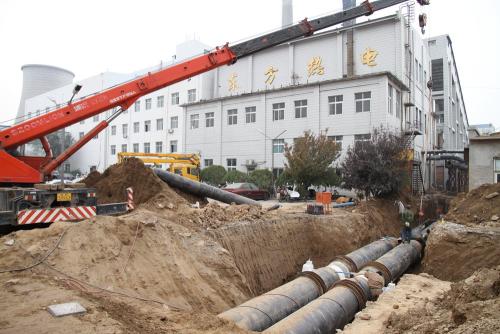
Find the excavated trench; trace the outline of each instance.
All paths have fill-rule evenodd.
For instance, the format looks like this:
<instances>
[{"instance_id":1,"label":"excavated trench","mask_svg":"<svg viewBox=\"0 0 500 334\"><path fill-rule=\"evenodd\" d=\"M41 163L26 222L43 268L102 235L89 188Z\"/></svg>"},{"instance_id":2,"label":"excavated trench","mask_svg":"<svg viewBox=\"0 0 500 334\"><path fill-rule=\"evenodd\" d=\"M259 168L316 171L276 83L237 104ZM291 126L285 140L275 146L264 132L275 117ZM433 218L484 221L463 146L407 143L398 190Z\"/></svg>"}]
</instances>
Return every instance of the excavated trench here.
<instances>
[{"instance_id":1,"label":"excavated trench","mask_svg":"<svg viewBox=\"0 0 500 334\"><path fill-rule=\"evenodd\" d=\"M383 236L397 236L399 229L399 222L386 220L379 216L379 221L371 220L365 214L348 212L338 212L331 216L313 216L305 214L287 214L271 219L257 222L241 221L225 225L209 232L232 256L238 269L244 277L252 295L255 296L270 290L296 277L305 261L311 259L315 267L320 267L330 263L335 256L345 254Z\"/></svg>"}]
</instances>

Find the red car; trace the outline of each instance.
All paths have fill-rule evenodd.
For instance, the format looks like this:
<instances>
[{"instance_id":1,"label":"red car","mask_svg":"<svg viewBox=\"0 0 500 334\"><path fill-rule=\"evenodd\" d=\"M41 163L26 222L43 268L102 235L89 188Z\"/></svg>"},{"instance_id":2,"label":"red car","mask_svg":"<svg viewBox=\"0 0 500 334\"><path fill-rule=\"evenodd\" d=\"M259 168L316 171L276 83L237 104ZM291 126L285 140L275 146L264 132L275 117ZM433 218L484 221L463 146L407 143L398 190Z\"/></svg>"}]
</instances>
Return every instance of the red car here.
<instances>
[{"instance_id":1,"label":"red car","mask_svg":"<svg viewBox=\"0 0 500 334\"><path fill-rule=\"evenodd\" d=\"M268 191L260 189L253 183L234 183L225 186L221 189L233 193L250 198L256 200L266 200L270 198L270 194Z\"/></svg>"}]
</instances>

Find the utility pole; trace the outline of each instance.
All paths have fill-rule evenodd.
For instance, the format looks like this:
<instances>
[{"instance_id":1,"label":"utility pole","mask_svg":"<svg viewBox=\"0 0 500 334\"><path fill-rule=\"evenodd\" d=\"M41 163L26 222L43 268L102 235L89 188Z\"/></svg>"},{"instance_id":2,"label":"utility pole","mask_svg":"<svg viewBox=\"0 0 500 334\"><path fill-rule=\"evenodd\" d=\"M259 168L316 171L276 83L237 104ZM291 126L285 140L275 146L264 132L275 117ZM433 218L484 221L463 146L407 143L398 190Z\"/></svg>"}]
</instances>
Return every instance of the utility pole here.
<instances>
[{"instance_id":1,"label":"utility pole","mask_svg":"<svg viewBox=\"0 0 500 334\"><path fill-rule=\"evenodd\" d=\"M275 183L274 166L274 153L275 155L274 148L274 141L284 134L287 130L285 129L276 136L272 138L266 135L266 133L260 130L256 130L260 133L267 139L271 141L271 165L272 179L273 195L275 195L276 191Z\"/></svg>"}]
</instances>

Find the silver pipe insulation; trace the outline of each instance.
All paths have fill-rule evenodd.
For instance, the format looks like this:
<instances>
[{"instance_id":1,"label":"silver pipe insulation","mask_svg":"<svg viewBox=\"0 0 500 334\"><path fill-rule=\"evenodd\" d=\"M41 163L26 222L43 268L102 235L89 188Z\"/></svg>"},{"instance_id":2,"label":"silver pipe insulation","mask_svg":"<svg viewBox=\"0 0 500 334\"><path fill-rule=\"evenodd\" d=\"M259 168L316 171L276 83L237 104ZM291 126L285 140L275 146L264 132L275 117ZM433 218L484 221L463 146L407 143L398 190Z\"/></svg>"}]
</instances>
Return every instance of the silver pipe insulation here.
<instances>
[{"instance_id":1,"label":"silver pipe insulation","mask_svg":"<svg viewBox=\"0 0 500 334\"><path fill-rule=\"evenodd\" d=\"M260 203L252 199L222 190L216 187L210 186L210 185L195 181L189 179L161 169L155 168L152 170L159 178L168 184L173 187L194 195L211 198L228 204L234 203L237 204L244 204L261 207Z\"/></svg>"},{"instance_id":2,"label":"silver pipe insulation","mask_svg":"<svg viewBox=\"0 0 500 334\"><path fill-rule=\"evenodd\" d=\"M336 282L330 290L318 298L267 329L264 333L310 334L334 333L336 329L341 329L352 320L357 312L364 308L367 301L373 299L375 295L370 291L372 278L368 273L375 273L383 277L384 285L399 278L409 267L420 260L423 247L421 242L413 240L408 243L402 243L375 261L369 263L353 278L346 279Z\"/></svg>"},{"instance_id":3,"label":"silver pipe insulation","mask_svg":"<svg viewBox=\"0 0 500 334\"><path fill-rule=\"evenodd\" d=\"M392 249L397 245L397 238L384 238L373 242L344 256L338 256L327 266L309 272L305 272L299 277L285 284L218 315L221 318L232 321L242 328L254 331L262 331L301 308L327 291L338 281L350 276L350 273L356 272L365 265L378 258Z\"/></svg>"}]
</instances>

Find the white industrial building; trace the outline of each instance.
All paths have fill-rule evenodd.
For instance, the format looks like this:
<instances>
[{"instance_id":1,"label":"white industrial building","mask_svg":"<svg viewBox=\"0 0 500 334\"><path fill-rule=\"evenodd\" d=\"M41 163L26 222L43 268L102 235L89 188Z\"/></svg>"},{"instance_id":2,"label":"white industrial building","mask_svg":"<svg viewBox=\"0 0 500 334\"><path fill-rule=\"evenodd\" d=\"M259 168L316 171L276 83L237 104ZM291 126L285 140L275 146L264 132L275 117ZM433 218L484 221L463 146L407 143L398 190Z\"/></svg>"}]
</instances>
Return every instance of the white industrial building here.
<instances>
[{"instance_id":1,"label":"white industrial building","mask_svg":"<svg viewBox=\"0 0 500 334\"><path fill-rule=\"evenodd\" d=\"M445 143L457 148L467 144L467 118L450 43L441 43L441 37L424 40L420 32L410 23L413 10L402 7L396 14L314 34L241 59L231 66L225 66L162 89L138 100L136 104L113 121L111 125L72 157L65 165L66 170L79 170L84 173L94 168L102 171L116 161L116 153L120 151L153 152L177 152L200 153L203 167L213 164L244 171L260 168L273 169L277 175L284 167L283 150L285 143L292 144L293 140L309 130L315 133L323 132L342 145L343 152L357 141L368 139L373 128L381 125L406 132L415 150L414 159L421 170L424 183L434 185L435 163L426 162L422 152L438 148L435 111L432 99L450 94L458 98L450 103L456 117L436 118L445 125L453 127L459 135L452 141L443 136ZM78 97L84 97L146 73L173 64L169 62L131 74L105 73L80 81L83 88ZM25 100L26 111L35 115L69 101L74 84ZM431 60L440 57L440 51L449 55L444 61L452 66L443 66L444 80L450 80L456 91L431 92ZM93 118L67 128L76 140L114 112L110 110ZM198 41L189 41L177 46L176 62L204 52L208 47Z\"/></svg>"},{"instance_id":2,"label":"white industrial building","mask_svg":"<svg viewBox=\"0 0 500 334\"><path fill-rule=\"evenodd\" d=\"M434 148L435 122L431 108L431 92L427 85L430 78L430 60L427 44L402 13L397 14L317 34L313 36L288 43L240 60L235 65L214 70L214 98L185 105L185 150L189 152L200 152L205 165L218 164L230 169L246 171L256 168L273 168L276 174L284 167L283 152L284 143L293 144L293 140L308 130L318 133L325 132L334 140L342 143L343 152L356 141L368 139L373 128L381 126L406 131L413 142L416 151L415 160L421 160L420 151Z\"/></svg>"},{"instance_id":3,"label":"white industrial building","mask_svg":"<svg viewBox=\"0 0 500 334\"><path fill-rule=\"evenodd\" d=\"M122 151L145 152L174 152L181 151L183 147L183 135L182 130L184 126L183 110L181 104L209 98L212 90L213 73L206 73L162 89L141 98L131 107L115 119L108 128L103 131L81 149L64 164L65 171L80 170L83 174L93 169L102 171L116 162L116 153ZM62 87L28 99L25 101L26 117L33 117L48 112L69 101L75 84L81 84L82 88L76 98L82 98L145 74L150 71L155 71L204 52L209 47L196 40L189 40L177 46L173 60L153 67L129 74L106 72ZM115 110L109 110L91 118L87 119L65 129L76 140L112 114Z\"/></svg>"}]
</instances>

